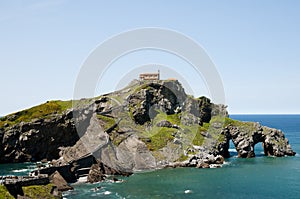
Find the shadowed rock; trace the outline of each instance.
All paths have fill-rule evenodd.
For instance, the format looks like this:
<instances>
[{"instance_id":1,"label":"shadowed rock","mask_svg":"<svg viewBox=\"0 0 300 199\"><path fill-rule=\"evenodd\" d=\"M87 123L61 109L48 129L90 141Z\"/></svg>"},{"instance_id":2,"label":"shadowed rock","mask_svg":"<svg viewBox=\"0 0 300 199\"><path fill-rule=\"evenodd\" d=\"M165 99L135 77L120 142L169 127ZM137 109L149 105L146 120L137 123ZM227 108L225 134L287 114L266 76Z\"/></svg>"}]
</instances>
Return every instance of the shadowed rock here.
<instances>
[{"instance_id":1,"label":"shadowed rock","mask_svg":"<svg viewBox=\"0 0 300 199\"><path fill-rule=\"evenodd\" d=\"M16 122L16 118L20 118L21 112L1 118L0 125L0 162L18 162L57 159L52 162L55 167L47 169L47 173L53 174L56 168L60 168L65 179L70 182L81 176L88 176L89 182L95 182L103 179L105 174L120 175L127 175L142 170L148 170L166 167L189 166L201 168L217 167L223 163L225 157L229 157L229 140L233 141L239 157L248 158L255 156L254 146L258 143L263 143L265 155L272 156L291 156L296 155L282 131L262 126L258 123L237 121L229 119L225 105L214 104L206 97L195 98L186 94L181 84L177 81L166 81L160 80L151 82L147 81L136 81L125 88L96 98L78 100L75 107L64 110L60 113L52 112L42 118L34 118L29 122ZM26 110L21 113L26 115Z\"/></svg>"}]
</instances>

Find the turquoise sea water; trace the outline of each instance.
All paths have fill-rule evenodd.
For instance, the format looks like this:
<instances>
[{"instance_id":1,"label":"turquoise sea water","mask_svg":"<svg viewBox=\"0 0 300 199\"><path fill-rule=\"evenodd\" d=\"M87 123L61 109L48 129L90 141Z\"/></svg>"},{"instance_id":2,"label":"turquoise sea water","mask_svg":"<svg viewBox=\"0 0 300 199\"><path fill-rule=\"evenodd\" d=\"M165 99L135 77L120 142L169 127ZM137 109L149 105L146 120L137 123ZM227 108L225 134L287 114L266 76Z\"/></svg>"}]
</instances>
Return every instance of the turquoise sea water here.
<instances>
[{"instance_id":1,"label":"turquoise sea water","mask_svg":"<svg viewBox=\"0 0 300 199\"><path fill-rule=\"evenodd\" d=\"M31 163L15 164L11 163L13 164L0 164L0 176L14 175L17 176L27 175L36 168L36 164L35 163Z\"/></svg>"},{"instance_id":2,"label":"turquoise sea water","mask_svg":"<svg viewBox=\"0 0 300 199\"><path fill-rule=\"evenodd\" d=\"M125 181L121 183L114 183L106 182L94 184L74 184L75 190L64 193L64 198L73 199L98 198L193 198L197 199L202 198L232 198L230 199L245 198L273 198L300 198L300 115L232 115L231 118L247 121L257 121L264 125L280 129L284 131L286 136L289 140L292 147L297 154L295 157L285 157L281 158L267 157L263 156L262 146L258 144L255 148L256 158L248 159L243 159L237 158L232 145L231 153L232 157L226 160L226 164L222 168L214 169L181 168L171 169L166 169L149 172L135 174L129 177L121 178ZM96 190L95 191L95 187L100 187ZM0 167L2 173L3 168Z\"/></svg>"},{"instance_id":3,"label":"turquoise sea water","mask_svg":"<svg viewBox=\"0 0 300 199\"><path fill-rule=\"evenodd\" d=\"M197 199L202 198L232 198L230 199L245 198L285 198L300 198L300 156L298 155L300 152L300 115L232 115L231 118L246 121L255 121L265 125L283 130L290 143L297 154L295 157L290 157L276 158L263 156L263 151L259 142L255 147L255 152L257 157L252 159L244 159L236 158L236 154L232 145L230 149L232 157L226 160L227 164L221 168L215 169L206 169L186 168L166 169L150 172L136 174L124 179L124 183L112 183L82 184L74 185L75 190L65 193L64 197L69 199L98 198L193 198ZM93 188L101 186L97 191Z\"/></svg>"}]
</instances>

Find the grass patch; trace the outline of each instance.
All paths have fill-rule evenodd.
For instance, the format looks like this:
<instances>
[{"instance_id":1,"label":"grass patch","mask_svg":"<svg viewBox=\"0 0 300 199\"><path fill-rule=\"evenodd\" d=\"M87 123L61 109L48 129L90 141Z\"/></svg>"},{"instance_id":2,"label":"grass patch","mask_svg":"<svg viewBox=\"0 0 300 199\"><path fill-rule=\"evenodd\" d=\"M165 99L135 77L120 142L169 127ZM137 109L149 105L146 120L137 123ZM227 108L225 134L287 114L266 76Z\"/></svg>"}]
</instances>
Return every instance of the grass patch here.
<instances>
[{"instance_id":1,"label":"grass patch","mask_svg":"<svg viewBox=\"0 0 300 199\"><path fill-rule=\"evenodd\" d=\"M152 141L146 143L148 147L149 150L154 151L158 150L166 146L168 142L173 141L174 138L172 134L176 132L176 129L169 128L165 127L153 127L150 133L148 134L153 135L148 138Z\"/></svg>"},{"instance_id":2,"label":"grass patch","mask_svg":"<svg viewBox=\"0 0 300 199\"><path fill-rule=\"evenodd\" d=\"M133 93L137 93L144 89L148 90L152 88L148 83L146 83L142 84L142 85L137 87L137 88L134 89Z\"/></svg>"},{"instance_id":3,"label":"grass patch","mask_svg":"<svg viewBox=\"0 0 300 199\"><path fill-rule=\"evenodd\" d=\"M226 118L225 124L228 125L232 125L238 127L240 131L252 134L253 132L257 131L257 124L254 122L247 122L235 120L228 118Z\"/></svg>"},{"instance_id":4,"label":"grass patch","mask_svg":"<svg viewBox=\"0 0 300 199\"><path fill-rule=\"evenodd\" d=\"M198 131L195 135L195 136L192 142L193 145L201 146L203 144L204 140L203 134L202 136L201 133Z\"/></svg>"},{"instance_id":5,"label":"grass patch","mask_svg":"<svg viewBox=\"0 0 300 199\"><path fill-rule=\"evenodd\" d=\"M177 161L184 162L182 161L188 160L188 156L185 156L183 153L178 159Z\"/></svg>"},{"instance_id":6,"label":"grass patch","mask_svg":"<svg viewBox=\"0 0 300 199\"><path fill-rule=\"evenodd\" d=\"M57 199L57 197L53 196L51 193L51 191L54 186L53 184L49 184L47 185L38 185L22 187L24 194L24 196L34 199L44 198L51 199Z\"/></svg>"},{"instance_id":7,"label":"grass patch","mask_svg":"<svg viewBox=\"0 0 300 199\"><path fill-rule=\"evenodd\" d=\"M185 143L184 148L187 148L191 146L192 145L190 144L199 146L203 145L204 139L203 134L202 136L201 132L206 132L206 129L198 125L195 125L191 126L185 126L183 132L185 133L181 134L183 142Z\"/></svg>"},{"instance_id":8,"label":"grass patch","mask_svg":"<svg viewBox=\"0 0 300 199\"><path fill-rule=\"evenodd\" d=\"M74 100L70 102L72 103L71 106L72 107L76 109L81 109L85 108L89 105L93 103L93 102L101 97L100 95L100 97L88 98L83 98L79 100Z\"/></svg>"},{"instance_id":9,"label":"grass patch","mask_svg":"<svg viewBox=\"0 0 300 199\"><path fill-rule=\"evenodd\" d=\"M218 143L221 143L225 141L225 135L219 134L218 141Z\"/></svg>"},{"instance_id":10,"label":"grass patch","mask_svg":"<svg viewBox=\"0 0 300 199\"><path fill-rule=\"evenodd\" d=\"M159 112L158 113L155 118L154 117L153 124L157 125L156 124L164 120L166 120L172 123L173 124L180 125L181 122L180 117L180 113L178 114L173 114L169 115L165 113L160 110L156 110Z\"/></svg>"},{"instance_id":11,"label":"grass patch","mask_svg":"<svg viewBox=\"0 0 300 199\"><path fill-rule=\"evenodd\" d=\"M116 121L114 118L103 115L97 115L97 118L101 120L104 124L103 126L104 130L106 130L110 128L114 125L115 125Z\"/></svg>"},{"instance_id":12,"label":"grass patch","mask_svg":"<svg viewBox=\"0 0 300 199\"><path fill-rule=\"evenodd\" d=\"M0 123L0 128L2 128L6 122L9 125L13 125L22 122L28 122L34 119L44 119L48 116L52 114L57 113L59 114L68 109L72 107L72 101L62 101L59 100L55 101L48 101L45 103L19 112L13 113L1 118Z\"/></svg>"},{"instance_id":13,"label":"grass patch","mask_svg":"<svg viewBox=\"0 0 300 199\"><path fill-rule=\"evenodd\" d=\"M4 185L0 185L0 198L3 199L14 199L14 197L12 196Z\"/></svg>"}]
</instances>

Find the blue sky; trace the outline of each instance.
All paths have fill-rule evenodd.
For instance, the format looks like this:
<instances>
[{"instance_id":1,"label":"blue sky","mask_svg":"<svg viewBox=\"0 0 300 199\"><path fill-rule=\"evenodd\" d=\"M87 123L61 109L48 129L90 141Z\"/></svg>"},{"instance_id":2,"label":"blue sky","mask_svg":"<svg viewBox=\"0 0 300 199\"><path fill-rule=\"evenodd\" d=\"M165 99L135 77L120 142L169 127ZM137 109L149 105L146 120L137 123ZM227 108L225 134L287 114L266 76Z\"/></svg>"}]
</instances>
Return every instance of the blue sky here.
<instances>
[{"instance_id":1,"label":"blue sky","mask_svg":"<svg viewBox=\"0 0 300 199\"><path fill-rule=\"evenodd\" d=\"M92 50L105 40L118 33L137 28L148 27L158 27L176 30L192 38L204 48L215 64L223 81L229 113L300 113L300 77L300 2L295 0L279 1L254 1L173 1L169 0L159 1L83 1L55 0L43 1L35 0L0 1L0 81L2 90L0 101L0 115L4 115L15 111L33 106L51 99L71 99L73 95L74 85L82 64ZM132 66L150 63L162 63L174 68L178 74L186 73L188 84L195 89L194 95L207 95L203 81L192 77L187 65L183 61L163 53L146 51L126 56L113 65L103 78L99 83L103 89L95 90L96 95L114 89L119 81L124 76L117 67L128 67L128 71L132 70Z\"/></svg>"}]
</instances>

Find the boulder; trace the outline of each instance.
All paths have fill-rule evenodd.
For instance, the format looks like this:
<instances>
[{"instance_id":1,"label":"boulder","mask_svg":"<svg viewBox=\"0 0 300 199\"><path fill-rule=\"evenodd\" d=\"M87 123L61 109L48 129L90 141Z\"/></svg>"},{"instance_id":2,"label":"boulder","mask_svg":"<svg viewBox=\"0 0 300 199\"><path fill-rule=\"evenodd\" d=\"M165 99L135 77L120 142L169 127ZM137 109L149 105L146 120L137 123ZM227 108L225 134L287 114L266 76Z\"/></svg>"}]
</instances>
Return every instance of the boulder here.
<instances>
[{"instance_id":1,"label":"boulder","mask_svg":"<svg viewBox=\"0 0 300 199\"><path fill-rule=\"evenodd\" d=\"M103 181L105 178L105 176L101 170L99 164L93 164L89 172L87 179L88 182L93 183Z\"/></svg>"},{"instance_id":2,"label":"boulder","mask_svg":"<svg viewBox=\"0 0 300 199\"><path fill-rule=\"evenodd\" d=\"M210 165L207 163L203 162L199 162L196 167L197 168L210 168Z\"/></svg>"},{"instance_id":3,"label":"boulder","mask_svg":"<svg viewBox=\"0 0 300 199\"><path fill-rule=\"evenodd\" d=\"M58 191L64 191L73 190L73 187L69 186L65 179L64 179L58 171L56 171L48 178L50 178L50 182L54 184L57 187Z\"/></svg>"}]
</instances>

